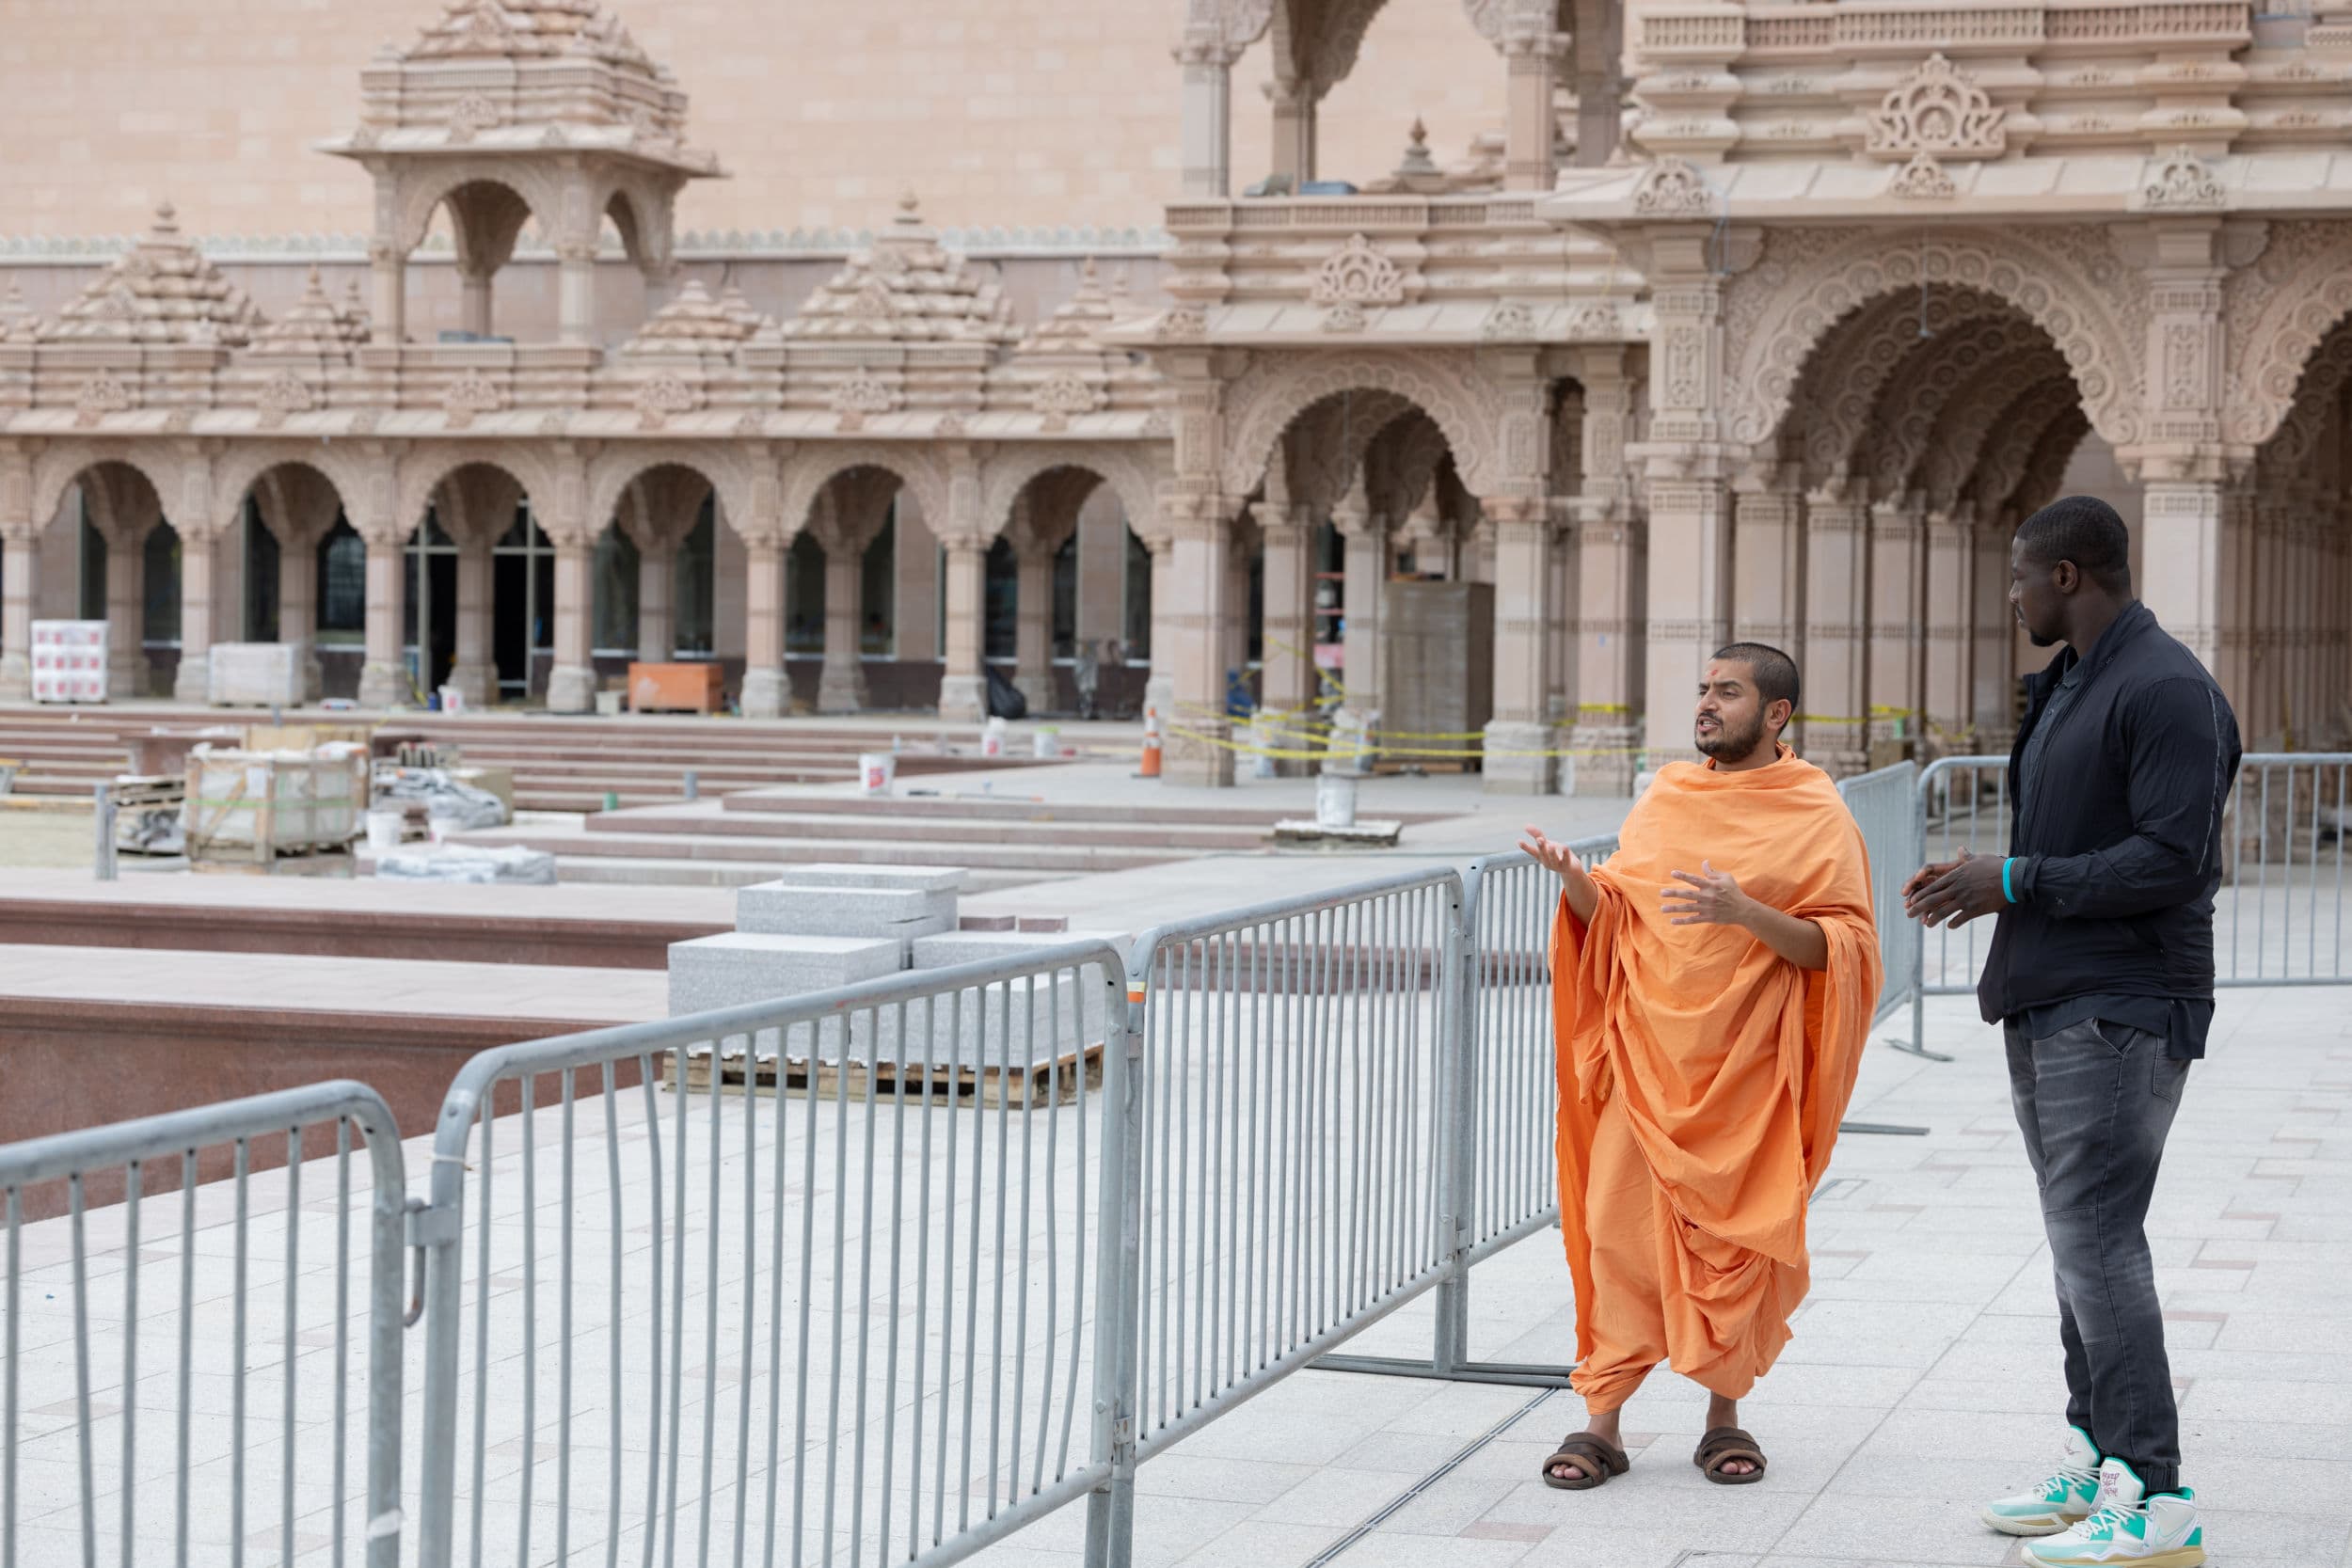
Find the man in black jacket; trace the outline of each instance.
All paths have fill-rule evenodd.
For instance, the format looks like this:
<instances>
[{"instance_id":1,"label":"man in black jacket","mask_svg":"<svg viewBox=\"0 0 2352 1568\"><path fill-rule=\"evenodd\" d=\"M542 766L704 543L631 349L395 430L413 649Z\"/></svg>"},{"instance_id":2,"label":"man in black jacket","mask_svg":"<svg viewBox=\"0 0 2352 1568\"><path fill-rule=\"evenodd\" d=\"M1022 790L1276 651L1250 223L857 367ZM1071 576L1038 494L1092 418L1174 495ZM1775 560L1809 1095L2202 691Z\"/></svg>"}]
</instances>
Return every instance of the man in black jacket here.
<instances>
[{"instance_id":1,"label":"man in black jacket","mask_svg":"<svg viewBox=\"0 0 2352 1568\"><path fill-rule=\"evenodd\" d=\"M2027 710L2010 760L2011 854L1929 864L1905 884L1906 909L1929 927L1998 915L1978 996L1984 1020L2004 1024L2013 1103L2038 1184L2056 1275L2072 1429L2060 1470L2041 1486L1988 1506L1985 1522L2005 1533L2048 1537L2025 1547L2025 1561L2047 1566L2131 1560L2179 1566L2204 1561L2193 1495L2180 1483L2177 1417L2144 1223L2165 1143L2191 1060L2201 1056L2214 1010L2214 895L2220 879L2223 810L2241 760L2236 721L2211 673L2132 596L2125 525L2103 500L2068 496L2028 517L2012 542L2010 603L2036 645L2068 645L2043 672L2026 677Z\"/></svg>"}]
</instances>

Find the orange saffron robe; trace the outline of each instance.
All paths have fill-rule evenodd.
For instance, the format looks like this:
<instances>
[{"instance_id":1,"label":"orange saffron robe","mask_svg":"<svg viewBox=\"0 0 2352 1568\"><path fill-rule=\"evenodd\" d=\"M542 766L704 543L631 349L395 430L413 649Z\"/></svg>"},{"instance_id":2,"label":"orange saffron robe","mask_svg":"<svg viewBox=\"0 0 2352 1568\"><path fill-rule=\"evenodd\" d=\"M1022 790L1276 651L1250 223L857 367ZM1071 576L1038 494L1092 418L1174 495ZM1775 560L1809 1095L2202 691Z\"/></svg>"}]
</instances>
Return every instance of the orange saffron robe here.
<instances>
[{"instance_id":1,"label":"orange saffron robe","mask_svg":"<svg viewBox=\"0 0 2352 1568\"><path fill-rule=\"evenodd\" d=\"M1588 927L1559 903L1551 942L1559 1101L1558 1156L1563 1231L1576 1294L1579 1362L1573 1385L1597 1410L1616 1409L1661 1359L1724 1398L1741 1398L1790 1338L1788 1320L1809 1286L1805 1207L1826 1166L1851 1093L1880 990L1882 971L1862 833L1826 773L1784 750L1775 763L1739 773L1681 762L1661 768L1624 823L1618 851L1592 873L1600 899ZM1734 876L1748 896L1820 925L1827 939L1827 969L1804 972L1738 926L1670 924L1660 896L1677 869L1698 873L1703 860Z\"/></svg>"}]
</instances>

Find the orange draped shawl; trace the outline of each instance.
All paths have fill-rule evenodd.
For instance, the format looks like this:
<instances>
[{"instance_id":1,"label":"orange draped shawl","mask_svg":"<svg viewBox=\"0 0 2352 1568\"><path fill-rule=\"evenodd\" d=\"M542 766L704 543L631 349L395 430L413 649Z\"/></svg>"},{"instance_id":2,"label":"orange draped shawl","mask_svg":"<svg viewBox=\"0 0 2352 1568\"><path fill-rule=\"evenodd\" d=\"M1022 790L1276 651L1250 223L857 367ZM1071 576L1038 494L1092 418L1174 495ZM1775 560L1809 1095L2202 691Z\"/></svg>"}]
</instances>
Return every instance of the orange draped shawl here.
<instances>
[{"instance_id":1,"label":"orange draped shawl","mask_svg":"<svg viewBox=\"0 0 2352 1568\"><path fill-rule=\"evenodd\" d=\"M1827 1164L1875 1010L1882 975L1865 846L1858 827L1826 773L1784 750L1777 762L1740 772L1679 762L1660 769L1625 821L1616 853L1592 873L1600 899L1588 927L1559 903L1551 946L1560 1109L1557 1150L1565 1250L1578 1300L1579 1357L1594 1356L1592 1235L1607 1225L1653 1226L1652 1214L1586 1212L1589 1158L1601 1108L1615 1096L1645 1161L1680 1223L1670 1241L1673 1276L1661 1278L1667 1350L1673 1369L1704 1383L1743 1385L1769 1369L1790 1336L1787 1322L1807 1289L1806 1205ZM1704 859L1758 901L1818 924L1827 937L1827 969L1804 972L1738 926L1672 926L1659 896L1676 869L1697 873Z\"/></svg>"}]
</instances>

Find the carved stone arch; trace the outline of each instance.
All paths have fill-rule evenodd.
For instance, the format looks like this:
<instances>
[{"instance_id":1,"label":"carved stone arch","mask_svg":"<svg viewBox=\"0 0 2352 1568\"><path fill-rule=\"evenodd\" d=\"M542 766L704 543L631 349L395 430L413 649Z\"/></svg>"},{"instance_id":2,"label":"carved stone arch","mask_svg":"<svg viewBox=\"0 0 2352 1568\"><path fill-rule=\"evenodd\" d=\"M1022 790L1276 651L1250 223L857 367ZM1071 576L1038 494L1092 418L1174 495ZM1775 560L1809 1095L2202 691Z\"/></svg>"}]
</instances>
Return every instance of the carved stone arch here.
<instances>
[{"instance_id":1,"label":"carved stone arch","mask_svg":"<svg viewBox=\"0 0 2352 1568\"><path fill-rule=\"evenodd\" d=\"M1832 474L1851 470L1857 450L1878 412L1882 391L1918 345L1922 317L1915 303L1890 293L1858 308L1827 337L1799 381L1799 396L1783 426L1799 421L1803 438L1799 452L1808 487L1826 483ZM1931 296L1924 324L1931 334L1940 335L1964 329L1986 317L2013 314L2011 307L1976 290L1961 290Z\"/></svg>"},{"instance_id":2,"label":"carved stone arch","mask_svg":"<svg viewBox=\"0 0 2352 1568\"><path fill-rule=\"evenodd\" d=\"M1301 413L1282 434L1292 499L1319 517L1336 506L1360 477L1363 455L1382 426L1415 409L1407 400L1386 392L1369 391L1347 397L1329 398Z\"/></svg>"},{"instance_id":3,"label":"carved stone arch","mask_svg":"<svg viewBox=\"0 0 2352 1568\"><path fill-rule=\"evenodd\" d=\"M1443 431L1467 484L1481 494L1499 465L1492 436L1503 424L1503 400L1468 354L1415 350L1386 353L1271 356L1258 361L1229 386L1225 393L1226 435L1220 485L1227 495L1244 495L1256 486L1279 437L1302 412L1327 398L1347 391L1374 390L1391 393L1421 407Z\"/></svg>"},{"instance_id":4,"label":"carved stone arch","mask_svg":"<svg viewBox=\"0 0 2352 1568\"><path fill-rule=\"evenodd\" d=\"M2072 385L2061 356L2045 342L2026 345L1990 361L1948 397L1919 460L1919 487L1926 492L1931 511L1952 510L1989 439L1994 436L1995 419L2014 400L2018 387L2033 388L2053 377Z\"/></svg>"},{"instance_id":5,"label":"carved stone arch","mask_svg":"<svg viewBox=\"0 0 2352 1568\"><path fill-rule=\"evenodd\" d=\"M91 468L109 464L119 465L137 474L152 490L165 516L168 517L168 498L176 493L182 475L179 456L167 448L146 443L111 443L71 441L44 447L34 459L32 481L32 516L44 524L60 507L66 491Z\"/></svg>"},{"instance_id":6,"label":"carved stone arch","mask_svg":"<svg viewBox=\"0 0 2352 1568\"><path fill-rule=\"evenodd\" d=\"M2008 499L2015 506L2021 518L2030 515L2056 498L2065 471L2076 450L2094 427L2078 404L2060 411L2049 423Z\"/></svg>"},{"instance_id":7,"label":"carved stone arch","mask_svg":"<svg viewBox=\"0 0 2352 1568\"><path fill-rule=\"evenodd\" d=\"M2048 426L2080 401L2070 377L2061 372L2030 387L2009 401L1996 417L1992 436L1963 486L1963 494L1973 499L1979 516L1990 515L2011 497Z\"/></svg>"},{"instance_id":8,"label":"carved stone arch","mask_svg":"<svg viewBox=\"0 0 2352 1568\"><path fill-rule=\"evenodd\" d=\"M2341 222L2295 222L2272 224L2263 252L2253 265L2233 271L2224 284L2224 435L2233 442L2259 446L2274 436L2293 406L2303 369L2340 322L2352 313L2352 272L2342 261L2347 246L2352 246L2352 225Z\"/></svg>"},{"instance_id":9,"label":"carved stone arch","mask_svg":"<svg viewBox=\"0 0 2352 1568\"><path fill-rule=\"evenodd\" d=\"M1798 245L1787 259L1737 277L1726 286L1726 317L1753 322L1726 342L1727 431L1734 441L1761 443L1781 422L1808 356L1831 325L1858 306L1890 293L1947 288L1972 288L1998 296L2039 325L2058 347L2081 388L2087 414L2103 437L2119 448L2134 444L2140 427L2146 308L2144 288L2100 232L2085 229L2012 231L1962 230L1920 238L1879 230ZM1764 292L1761 306L1735 309L1732 297L1749 290Z\"/></svg>"},{"instance_id":10,"label":"carved stone arch","mask_svg":"<svg viewBox=\"0 0 2352 1568\"><path fill-rule=\"evenodd\" d=\"M1003 531L1022 493L1038 478L1059 467L1088 470L1115 491L1132 527L1146 525L1157 507L1157 486L1148 469L1131 454L1105 444L1040 445L1002 448L985 465L982 481L982 515L987 532L992 537Z\"/></svg>"},{"instance_id":11,"label":"carved stone arch","mask_svg":"<svg viewBox=\"0 0 2352 1568\"><path fill-rule=\"evenodd\" d=\"M2293 402L2258 455L2278 473L2295 472L2311 455L2326 434L2326 414L2352 372L2352 322L2341 323L2311 353L2302 365Z\"/></svg>"},{"instance_id":12,"label":"carved stone arch","mask_svg":"<svg viewBox=\"0 0 2352 1568\"><path fill-rule=\"evenodd\" d=\"M405 542L422 525L425 513L440 484L461 468L476 464L501 470L513 480L542 513L562 491L552 464L533 447L516 442L482 443L427 442L412 447L402 454L397 476L392 527L394 538Z\"/></svg>"},{"instance_id":13,"label":"carved stone arch","mask_svg":"<svg viewBox=\"0 0 2352 1568\"><path fill-rule=\"evenodd\" d=\"M1963 383L2004 356L2047 345L2047 341L2031 325L2012 316L1979 321L1967 329L1923 344L1888 386L1870 434L1870 479L1880 499L1905 493L1947 404Z\"/></svg>"},{"instance_id":14,"label":"carved stone arch","mask_svg":"<svg viewBox=\"0 0 2352 1568\"><path fill-rule=\"evenodd\" d=\"M1449 451L1443 433L1431 419L1416 410L1393 422L1381 433L1382 438L1368 451L1366 460L1367 490L1376 507L1401 518L1415 510L1429 492Z\"/></svg>"},{"instance_id":15,"label":"carved stone arch","mask_svg":"<svg viewBox=\"0 0 2352 1568\"><path fill-rule=\"evenodd\" d=\"M924 448L911 444L871 442L828 443L803 445L785 464L781 514L783 536L787 541L807 526L817 501L826 485L838 475L859 467L875 467L892 474L914 496L933 533L943 532L949 518L949 480L939 459Z\"/></svg>"},{"instance_id":16,"label":"carved stone arch","mask_svg":"<svg viewBox=\"0 0 2352 1568\"><path fill-rule=\"evenodd\" d=\"M562 190L547 172L528 164L485 158L466 159L410 176L401 191L397 237L402 249L413 251L426 239L434 214L446 199L465 186L480 183L505 187L524 203L543 238L552 243L560 233L564 208Z\"/></svg>"},{"instance_id":17,"label":"carved stone arch","mask_svg":"<svg viewBox=\"0 0 2352 1568\"><path fill-rule=\"evenodd\" d=\"M1323 0L1314 33L1300 63L1319 91L1326 91L1351 74L1369 29L1389 0Z\"/></svg>"},{"instance_id":18,"label":"carved stone arch","mask_svg":"<svg viewBox=\"0 0 2352 1568\"><path fill-rule=\"evenodd\" d=\"M326 482L347 507L366 483L360 465L328 442L309 442L231 443L215 461L213 490L221 527L232 526L241 513L245 500L255 485L278 468L292 467L307 467Z\"/></svg>"},{"instance_id":19,"label":"carved stone arch","mask_svg":"<svg viewBox=\"0 0 2352 1568\"><path fill-rule=\"evenodd\" d=\"M616 203L627 216L612 216L626 252L632 263L644 270L660 270L673 260L675 238L675 193L640 171L626 171L608 180L597 195L599 219L612 214Z\"/></svg>"},{"instance_id":20,"label":"carved stone arch","mask_svg":"<svg viewBox=\"0 0 2352 1568\"><path fill-rule=\"evenodd\" d=\"M747 517L753 515L757 503L758 466L747 460L743 449L718 442L614 443L596 453L588 466L586 515L593 528L600 528L614 516L628 487L646 473L665 466L685 468L699 475L718 496L722 515Z\"/></svg>"}]
</instances>

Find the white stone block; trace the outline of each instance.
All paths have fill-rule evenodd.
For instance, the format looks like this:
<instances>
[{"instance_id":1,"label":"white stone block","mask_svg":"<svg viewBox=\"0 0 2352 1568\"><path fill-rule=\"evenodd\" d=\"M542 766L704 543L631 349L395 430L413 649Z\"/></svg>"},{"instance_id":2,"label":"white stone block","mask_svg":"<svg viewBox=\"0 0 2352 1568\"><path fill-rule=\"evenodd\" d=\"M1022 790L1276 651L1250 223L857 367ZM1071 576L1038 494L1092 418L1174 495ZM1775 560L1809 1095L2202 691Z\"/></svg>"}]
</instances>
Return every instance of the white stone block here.
<instances>
[{"instance_id":1,"label":"white stone block","mask_svg":"<svg viewBox=\"0 0 2352 1568\"><path fill-rule=\"evenodd\" d=\"M898 973L903 968L904 943L900 939L734 932L674 943L669 952L670 1013L674 1017L769 1001L842 987Z\"/></svg>"},{"instance_id":2,"label":"white stone block","mask_svg":"<svg viewBox=\"0 0 2352 1568\"><path fill-rule=\"evenodd\" d=\"M898 888L932 893L953 893L961 891L969 873L962 867L909 865L873 865L846 863L818 863L796 866L778 883L803 886Z\"/></svg>"},{"instance_id":3,"label":"white stone block","mask_svg":"<svg viewBox=\"0 0 2352 1568\"><path fill-rule=\"evenodd\" d=\"M957 930L916 939L912 945L911 967L921 971L961 964L1022 957L1074 942L1103 942L1123 957L1131 940L1123 933L1090 931L1037 933Z\"/></svg>"},{"instance_id":4,"label":"white stone block","mask_svg":"<svg viewBox=\"0 0 2352 1568\"><path fill-rule=\"evenodd\" d=\"M209 652L207 700L214 705L300 706L305 697L305 675L298 643L214 643Z\"/></svg>"},{"instance_id":5,"label":"white stone block","mask_svg":"<svg viewBox=\"0 0 2352 1568\"><path fill-rule=\"evenodd\" d=\"M738 891L737 924L739 931L764 934L914 938L956 928L956 895L952 891L806 884L792 879L743 887Z\"/></svg>"}]
</instances>

